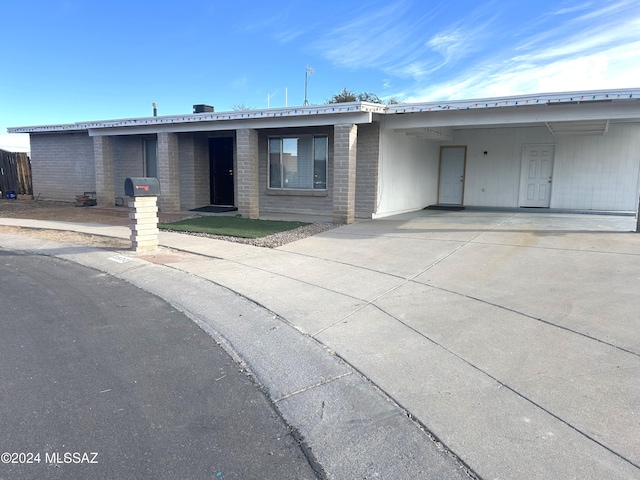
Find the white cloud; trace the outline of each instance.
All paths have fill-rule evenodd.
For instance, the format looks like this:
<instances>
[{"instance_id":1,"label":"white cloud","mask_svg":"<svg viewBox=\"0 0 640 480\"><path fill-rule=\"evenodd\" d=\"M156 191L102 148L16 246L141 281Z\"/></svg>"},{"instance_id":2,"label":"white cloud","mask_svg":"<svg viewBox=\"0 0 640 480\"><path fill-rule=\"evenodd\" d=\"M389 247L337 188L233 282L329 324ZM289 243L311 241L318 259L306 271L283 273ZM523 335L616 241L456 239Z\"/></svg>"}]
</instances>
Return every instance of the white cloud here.
<instances>
[{"instance_id":1,"label":"white cloud","mask_svg":"<svg viewBox=\"0 0 640 480\"><path fill-rule=\"evenodd\" d=\"M447 78L441 78L427 86L417 83L409 94L405 94L406 101L441 100L456 98L478 98L533 93L607 89L637 87L640 76L640 6L627 2L617 2L584 14L585 4L580 7L578 17L570 18L564 23L527 38L519 44L505 47L494 54L478 58L476 62L450 73Z\"/></svg>"},{"instance_id":2,"label":"white cloud","mask_svg":"<svg viewBox=\"0 0 640 480\"><path fill-rule=\"evenodd\" d=\"M281 30L274 34L274 37L277 42L281 44L285 44L290 42L301 36L305 31L298 29L293 29L291 30Z\"/></svg>"},{"instance_id":3,"label":"white cloud","mask_svg":"<svg viewBox=\"0 0 640 480\"><path fill-rule=\"evenodd\" d=\"M238 90L246 87L248 83L248 78L246 74L244 74L234 79L230 84L231 88Z\"/></svg>"},{"instance_id":4,"label":"white cloud","mask_svg":"<svg viewBox=\"0 0 640 480\"><path fill-rule=\"evenodd\" d=\"M435 51L443 54L443 56L448 57L451 51L458 49L460 45L465 43L465 35L458 29L450 31L436 34L427 44L430 47Z\"/></svg>"},{"instance_id":5,"label":"white cloud","mask_svg":"<svg viewBox=\"0 0 640 480\"><path fill-rule=\"evenodd\" d=\"M491 33L491 27L497 17L492 11L492 2L483 5L462 18L450 15L444 5L439 5L432 10L417 15L409 3L402 1L397 1L377 10L370 10L331 30L311 46L335 65L351 69L374 68L394 77L420 79L441 69L448 64L473 55ZM447 19L457 19L451 24L443 24L437 14L443 15Z\"/></svg>"},{"instance_id":6,"label":"white cloud","mask_svg":"<svg viewBox=\"0 0 640 480\"><path fill-rule=\"evenodd\" d=\"M585 10L589 8L593 5L593 2L586 2L583 4L581 4L569 7L565 7L561 8L558 10L551 13L553 15L563 15L580 11Z\"/></svg>"},{"instance_id":7,"label":"white cloud","mask_svg":"<svg viewBox=\"0 0 640 480\"><path fill-rule=\"evenodd\" d=\"M332 29L318 40L312 44L313 49L336 65L352 69L363 68L378 68L386 71L397 63L408 63L410 58L415 56L422 46L412 40L419 36L427 17L413 18L406 2L400 1L387 5L380 10L368 11L350 21Z\"/></svg>"},{"instance_id":8,"label":"white cloud","mask_svg":"<svg viewBox=\"0 0 640 480\"><path fill-rule=\"evenodd\" d=\"M515 65L509 65L503 68L487 66L475 73L469 72L460 76L464 80L440 82L422 89L416 89L413 94L407 96L407 101L413 101L480 98L536 93L627 88L637 87L640 76L640 41L634 43L616 47L593 54L558 60L547 64L526 62Z\"/></svg>"}]
</instances>

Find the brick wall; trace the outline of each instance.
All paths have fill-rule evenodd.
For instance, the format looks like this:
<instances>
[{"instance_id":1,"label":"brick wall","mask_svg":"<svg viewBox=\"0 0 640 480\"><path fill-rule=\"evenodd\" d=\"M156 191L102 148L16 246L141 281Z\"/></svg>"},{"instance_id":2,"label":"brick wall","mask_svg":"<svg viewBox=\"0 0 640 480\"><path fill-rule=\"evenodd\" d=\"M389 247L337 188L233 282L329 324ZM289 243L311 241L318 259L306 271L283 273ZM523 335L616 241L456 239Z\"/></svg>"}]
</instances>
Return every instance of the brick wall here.
<instances>
[{"instance_id":1,"label":"brick wall","mask_svg":"<svg viewBox=\"0 0 640 480\"><path fill-rule=\"evenodd\" d=\"M333 165L333 129L328 127L312 128L272 129L259 131L258 147L259 177L260 211L266 213L294 213L318 215L332 215ZM268 189L268 137L273 136L286 136L307 135L328 135L328 168L327 191L314 191L313 194L319 196L308 196L300 192L290 191L277 191Z\"/></svg>"},{"instance_id":2,"label":"brick wall","mask_svg":"<svg viewBox=\"0 0 640 480\"><path fill-rule=\"evenodd\" d=\"M356 170L356 185L355 216L361 218L371 218L377 207L378 170L380 151L380 127L379 123L366 124L358 125L357 153Z\"/></svg>"},{"instance_id":3,"label":"brick wall","mask_svg":"<svg viewBox=\"0 0 640 480\"><path fill-rule=\"evenodd\" d=\"M241 129L236 131L236 160L237 164L236 171L236 194L238 211L243 216L251 218L259 218L259 184L258 165L257 161L258 155L258 131L251 129Z\"/></svg>"},{"instance_id":4,"label":"brick wall","mask_svg":"<svg viewBox=\"0 0 640 480\"><path fill-rule=\"evenodd\" d=\"M187 210L195 208L195 191L194 187L195 181L195 148L193 135L180 135L178 138L179 144L178 148L179 152L179 176L180 198L180 206L181 210Z\"/></svg>"},{"instance_id":5,"label":"brick wall","mask_svg":"<svg viewBox=\"0 0 640 480\"><path fill-rule=\"evenodd\" d=\"M194 136L194 156L195 160L194 171L195 180L194 185L195 207L205 206L210 204L210 171L209 148L208 138L204 135Z\"/></svg>"},{"instance_id":6,"label":"brick wall","mask_svg":"<svg viewBox=\"0 0 640 480\"><path fill-rule=\"evenodd\" d=\"M33 189L34 195L44 200L69 201L75 201L75 195L81 194L85 191L95 191L94 151L92 138L86 133L44 134L30 134Z\"/></svg>"},{"instance_id":7,"label":"brick wall","mask_svg":"<svg viewBox=\"0 0 640 480\"><path fill-rule=\"evenodd\" d=\"M160 210L164 212L175 212L180 211L179 159L178 138L177 134L164 132L157 135L158 163L158 178L160 183L161 193L158 202Z\"/></svg>"},{"instance_id":8,"label":"brick wall","mask_svg":"<svg viewBox=\"0 0 640 480\"><path fill-rule=\"evenodd\" d=\"M204 206L210 203L209 161L208 144L207 136L195 134L179 135L179 148L180 206L181 210L189 210L198 207Z\"/></svg>"},{"instance_id":9,"label":"brick wall","mask_svg":"<svg viewBox=\"0 0 640 480\"><path fill-rule=\"evenodd\" d=\"M114 176L114 188L116 197L125 197L124 190L124 183L127 177L139 177L144 176L144 166L143 141L141 136L122 136L113 138Z\"/></svg>"},{"instance_id":10,"label":"brick wall","mask_svg":"<svg viewBox=\"0 0 640 480\"><path fill-rule=\"evenodd\" d=\"M351 124L340 124L334 126L334 175L333 210L333 221L337 223L350 223L354 222L355 210L356 167L357 149L357 142L358 126Z\"/></svg>"}]
</instances>

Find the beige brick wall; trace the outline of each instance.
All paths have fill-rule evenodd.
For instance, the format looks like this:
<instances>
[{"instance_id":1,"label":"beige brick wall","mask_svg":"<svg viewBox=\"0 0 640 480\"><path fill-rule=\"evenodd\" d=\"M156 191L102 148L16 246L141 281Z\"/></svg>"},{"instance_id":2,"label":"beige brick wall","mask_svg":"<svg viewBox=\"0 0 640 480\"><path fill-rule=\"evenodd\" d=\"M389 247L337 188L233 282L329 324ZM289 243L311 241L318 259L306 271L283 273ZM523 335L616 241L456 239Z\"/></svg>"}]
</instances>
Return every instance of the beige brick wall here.
<instances>
[{"instance_id":1,"label":"beige brick wall","mask_svg":"<svg viewBox=\"0 0 640 480\"><path fill-rule=\"evenodd\" d=\"M357 152L357 140L358 126L351 124L334 125L334 145L333 220L336 223L353 223L355 215L356 162Z\"/></svg>"},{"instance_id":2,"label":"beige brick wall","mask_svg":"<svg viewBox=\"0 0 640 480\"><path fill-rule=\"evenodd\" d=\"M314 128L271 129L259 131L258 153L259 165L259 177L260 211L266 213L293 213L332 216L333 164L332 160L333 154L333 127L318 127ZM319 196L309 196L293 191L282 192L268 189L268 137L273 136L284 136L311 135L328 135L328 168L327 191L314 191L313 194Z\"/></svg>"},{"instance_id":3,"label":"beige brick wall","mask_svg":"<svg viewBox=\"0 0 640 480\"><path fill-rule=\"evenodd\" d=\"M377 206L378 171L380 152L380 142L379 137L380 127L379 123L366 124L358 125L357 153L356 170L356 185L355 216L359 218L371 218L376 211Z\"/></svg>"},{"instance_id":4,"label":"beige brick wall","mask_svg":"<svg viewBox=\"0 0 640 480\"><path fill-rule=\"evenodd\" d=\"M160 211L165 212L175 212L180 211L179 159L178 140L177 134L161 132L157 135L158 163L158 177L160 184L161 194L158 201Z\"/></svg>"},{"instance_id":5,"label":"beige brick wall","mask_svg":"<svg viewBox=\"0 0 640 480\"><path fill-rule=\"evenodd\" d=\"M251 129L241 129L236 131L236 168L235 172L236 180L236 190L235 194L237 201L237 205L239 214L245 217L252 218L258 218L260 209L259 200L258 147L258 131Z\"/></svg>"},{"instance_id":6,"label":"beige brick wall","mask_svg":"<svg viewBox=\"0 0 640 480\"><path fill-rule=\"evenodd\" d=\"M115 205L114 170L113 141L111 137L107 136L97 136L93 137L95 170L96 194L97 204L103 206L111 206Z\"/></svg>"},{"instance_id":7,"label":"beige brick wall","mask_svg":"<svg viewBox=\"0 0 640 480\"><path fill-rule=\"evenodd\" d=\"M75 200L75 195L81 194L85 191L95 191L96 187L95 178L93 139L85 133L44 134L30 134L33 194L43 200L67 201L71 202Z\"/></svg>"},{"instance_id":8,"label":"beige brick wall","mask_svg":"<svg viewBox=\"0 0 640 480\"><path fill-rule=\"evenodd\" d=\"M332 215L334 210L334 127L311 127L302 128L255 130L238 130L234 162L236 204L243 215L257 217L259 213L284 212L307 214ZM112 191L109 191L108 180L102 194L106 204L112 204L116 196L124 197L124 182L126 177L144 176L143 136L89 137L87 133L31 135L31 153L34 193L44 199L73 201L75 196L85 191L96 191L96 172L104 183L105 179L112 178ZM158 203L162 211L184 210L209 204L210 198L209 144L207 134L164 134L158 134L158 167L162 193ZM328 174L326 191L314 191L312 196L293 191L281 192L268 190L268 136L306 135L328 135ZM335 130L357 139L357 148L352 148L357 156L357 162L349 157L355 166L354 216L370 218L376 207L379 149L379 124L358 126L357 137L353 137L350 128L344 133L345 126L337 126ZM108 155L110 150L113 165L94 166L94 155ZM337 202L350 202L338 195ZM94 139L101 139L94 146Z\"/></svg>"},{"instance_id":9,"label":"beige brick wall","mask_svg":"<svg viewBox=\"0 0 640 480\"><path fill-rule=\"evenodd\" d=\"M210 201L209 163L208 140L206 136L201 134L187 134L179 136L179 164L180 206L181 210L188 210L202 206L209 205Z\"/></svg>"},{"instance_id":10,"label":"beige brick wall","mask_svg":"<svg viewBox=\"0 0 640 480\"><path fill-rule=\"evenodd\" d=\"M143 137L139 136L123 136L119 137L113 137L114 175L114 188L116 197L123 197L125 206L127 200L124 193L124 183L127 177L140 177L144 175Z\"/></svg>"}]
</instances>

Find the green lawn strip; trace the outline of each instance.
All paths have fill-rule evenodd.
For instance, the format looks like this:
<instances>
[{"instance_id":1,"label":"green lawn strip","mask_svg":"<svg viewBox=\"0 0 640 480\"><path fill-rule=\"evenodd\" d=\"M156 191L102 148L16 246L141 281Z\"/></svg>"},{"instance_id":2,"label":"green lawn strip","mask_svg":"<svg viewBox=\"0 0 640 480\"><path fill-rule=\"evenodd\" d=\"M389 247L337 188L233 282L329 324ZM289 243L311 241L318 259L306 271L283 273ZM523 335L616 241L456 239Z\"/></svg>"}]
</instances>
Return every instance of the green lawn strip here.
<instances>
[{"instance_id":1,"label":"green lawn strip","mask_svg":"<svg viewBox=\"0 0 640 480\"><path fill-rule=\"evenodd\" d=\"M237 217L221 216L204 216L168 223L163 223L159 224L159 228L163 230L200 233L204 233L214 235L220 235L244 238L259 238L285 231L294 229L302 226L309 225L309 223L290 221L260 220Z\"/></svg>"}]
</instances>

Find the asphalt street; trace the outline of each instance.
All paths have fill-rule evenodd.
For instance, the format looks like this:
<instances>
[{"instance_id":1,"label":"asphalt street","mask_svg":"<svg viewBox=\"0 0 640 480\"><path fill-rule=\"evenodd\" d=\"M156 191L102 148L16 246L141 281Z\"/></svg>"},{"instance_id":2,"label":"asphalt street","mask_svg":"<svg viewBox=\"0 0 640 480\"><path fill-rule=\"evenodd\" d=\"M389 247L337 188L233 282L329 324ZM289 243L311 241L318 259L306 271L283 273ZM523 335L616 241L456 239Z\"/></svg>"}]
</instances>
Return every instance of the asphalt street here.
<instances>
[{"instance_id":1,"label":"asphalt street","mask_svg":"<svg viewBox=\"0 0 640 480\"><path fill-rule=\"evenodd\" d=\"M319 478L319 468L248 374L209 336L184 315L159 298L110 275L56 258L0 250L0 379L0 454L0 480L11 479L106 478L151 479L170 478L227 480L232 479Z\"/></svg>"}]
</instances>

